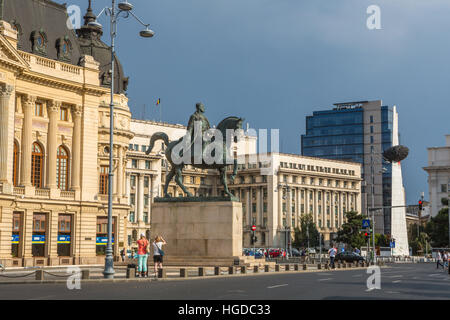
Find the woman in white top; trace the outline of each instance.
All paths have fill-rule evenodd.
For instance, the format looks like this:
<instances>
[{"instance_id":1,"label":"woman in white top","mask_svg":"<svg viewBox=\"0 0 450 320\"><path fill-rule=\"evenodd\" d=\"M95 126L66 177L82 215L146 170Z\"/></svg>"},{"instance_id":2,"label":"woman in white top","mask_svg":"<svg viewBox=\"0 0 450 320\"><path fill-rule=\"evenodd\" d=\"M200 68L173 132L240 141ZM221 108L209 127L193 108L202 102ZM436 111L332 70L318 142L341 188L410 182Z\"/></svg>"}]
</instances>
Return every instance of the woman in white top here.
<instances>
[{"instance_id":1,"label":"woman in white top","mask_svg":"<svg viewBox=\"0 0 450 320\"><path fill-rule=\"evenodd\" d=\"M162 262L163 264L163 259L164 251L162 250L162 246L168 243L164 240L162 236L158 235L155 239L153 243L152 242L153 252L154 265L155 277L159 276L158 275L158 270L159 268L163 269Z\"/></svg>"}]
</instances>

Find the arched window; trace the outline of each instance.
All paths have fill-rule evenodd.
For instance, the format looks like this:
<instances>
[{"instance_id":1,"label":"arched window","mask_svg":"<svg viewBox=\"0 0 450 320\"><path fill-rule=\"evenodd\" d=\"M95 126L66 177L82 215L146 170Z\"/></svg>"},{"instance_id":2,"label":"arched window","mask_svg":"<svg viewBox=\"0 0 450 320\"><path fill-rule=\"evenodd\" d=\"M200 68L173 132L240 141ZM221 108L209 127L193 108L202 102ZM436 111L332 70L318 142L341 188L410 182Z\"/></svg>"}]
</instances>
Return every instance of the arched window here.
<instances>
[{"instance_id":1,"label":"arched window","mask_svg":"<svg viewBox=\"0 0 450 320\"><path fill-rule=\"evenodd\" d=\"M14 141L14 145L13 162L13 184L14 186L18 186L18 177L19 159L19 148L17 144L18 143Z\"/></svg>"},{"instance_id":2,"label":"arched window","mask_svg":"<svg viewBox=\"0 0 450 320\"><path fill-rule=\"evenodd\" d=\"M69 164L69 158L67 150L62 146L60 146L57 151L57 186L60 190L67 191L68 189Z\"/></svg>"},{"instance_id":3,"label":"arched window","mask_svg":"<svg viewBox=\"0 0 450 320\"><path fill-rule=\"evenodd\" d=\"M43 171L44 155L43 151L41 147L38 143L33 143L32 150L32 160L31 175L32 185L37 188L42 188L43 181L42 176L43 178Z\"/></svg>"}]
</instances>

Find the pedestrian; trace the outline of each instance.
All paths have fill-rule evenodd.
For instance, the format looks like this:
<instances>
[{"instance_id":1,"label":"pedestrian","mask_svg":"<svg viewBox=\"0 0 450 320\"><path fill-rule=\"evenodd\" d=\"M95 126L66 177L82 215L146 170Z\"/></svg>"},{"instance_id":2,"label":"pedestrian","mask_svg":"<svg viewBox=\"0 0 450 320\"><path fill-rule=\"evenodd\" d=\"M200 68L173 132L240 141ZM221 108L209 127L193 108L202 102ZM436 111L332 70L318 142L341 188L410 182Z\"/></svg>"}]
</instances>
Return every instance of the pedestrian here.
<instances>
[{"instance_id":1,"label":"pedestrian","mask_svg":"<svg viewBox=\"0 0 450 320\"><path fill-rule=\"evenodd\" d=\"M444 251L443 258L443 266L444 270L449 267L449 256L447 251Z\"/></svg>"},{"instance_id":2,"label":"pedestrian","mask_svg":"<svg viewBox=\"0 0 450 320\"><path fill-rule=\"evenodd\" d=\"M334 262L337 251L333 245L328 251L328 252L330 259L330 267L334 269L335 268L335 264Z\"/></svg>"},{"instance_id":3,"label":"pedestrian","mask_svg":"<svg viewBox=\"0 0 450 320\"><path fill-rule=\"evenodd\" d=\"M158 275L158 269L163 269L163 264L162 266L163 261L164 251L162 250L162 246L167 244L163 237L160 235L158 235L152 244L153 248L153 253L154 265L155 277L159 276Z\"/></svg>"},{"instance_id":4,"label":"pedestrian","mask_svg":"<svg viewBox=\"0 0 450 320\"><path fill-rule=\"evenodd\" d=\"M124 247L121 252L122 263L123 262L125 261L126 250Z\"/></svg>"},{"instance_id":5,"label":"pedestrian","mask_svg":"<svg viewBox=\"0 0 450 320\"><path fill-rule=\"evenodd\" d=\"M140 235L140 239L137 241L138 247L138 276L144 277L148 276L147 264L148 252L149 243L144 234L143 233Z\"/></svg>"},{"instance_id":6,"label":"pedestrian","mask_svg":"<svg viewBox=\"0 0 450 320\"><path fill-rule=\"evenodd\" d=\"M437 269L439 269L439 265L440 267L441 265L444 270L444 265L442 261L443 259L441 251L437 251Z\"/></svg>"}]
</instances>

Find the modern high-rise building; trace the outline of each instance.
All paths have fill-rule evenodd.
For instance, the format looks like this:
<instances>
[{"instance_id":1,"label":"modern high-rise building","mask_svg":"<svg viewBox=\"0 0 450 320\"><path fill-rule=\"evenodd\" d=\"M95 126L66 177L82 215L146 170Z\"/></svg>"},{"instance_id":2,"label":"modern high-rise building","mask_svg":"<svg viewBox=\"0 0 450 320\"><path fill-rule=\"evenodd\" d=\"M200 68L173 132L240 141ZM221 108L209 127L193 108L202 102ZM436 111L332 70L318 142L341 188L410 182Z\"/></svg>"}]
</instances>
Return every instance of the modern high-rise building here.
<instances>
[{"instance_id":1,"label":"modern high-rise building","mask_svg":"<svg viewBox=\"0 0 450 320\"><path fill-rule=\"evenodd\" d=\"M362 177L365 182L362 213L367 215L367 208L400 205L404 204L405 200L404 191L401 174L401 167L399 163L392 164L384 160L382 154L386 149L399 144L398 121L398 115L395 106L384 106L381 100L336 103L334 109L314 112L312 116L306 116L306 134L301 136L302 148L302 155L316 157L357 162L363 164ZM393 226L393 219L397 220L399 214L404 216L404 208L386 208L375 211L375 232L394 235L394 230L399 226ZM392 188L395 183L396 189Z\"/></svg>"}]
</instances>

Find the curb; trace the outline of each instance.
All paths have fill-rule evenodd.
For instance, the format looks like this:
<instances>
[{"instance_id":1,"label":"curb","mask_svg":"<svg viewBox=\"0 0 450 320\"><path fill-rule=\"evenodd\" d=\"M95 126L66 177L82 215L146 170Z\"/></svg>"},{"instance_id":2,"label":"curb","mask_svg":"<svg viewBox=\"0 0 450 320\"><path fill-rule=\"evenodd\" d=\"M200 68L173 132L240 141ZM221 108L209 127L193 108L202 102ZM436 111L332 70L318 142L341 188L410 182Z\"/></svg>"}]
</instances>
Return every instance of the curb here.
<instances>
[{"instance_id":1,"label":"curb","mask_svg":"<svg viewBox=\"0 0 450 320\"><path fill-rule=\"evenodd\" d=\"M235 277L262 276L273 275L288 274L319 273L341 271L366 270L366 267L359 267L355 268L350 268L330 270L324 269L319 270L315 269L311 270L285 271L260 272L256 273L236 274L213 275L199 276L193 276L185 278L180 277L178 278L140 278L110 279L89 279L85 280L81 279L79 280L81 284L98 283L121 283L136 282L175 281L197 280L214 279ZM27 281L22 281L0 282L0 286L3 285L32 284L63 284L67 283L67 280L29 280ZM380 268L390 268L386 266L380 266Z\"/></svg>"}]
</instances>

